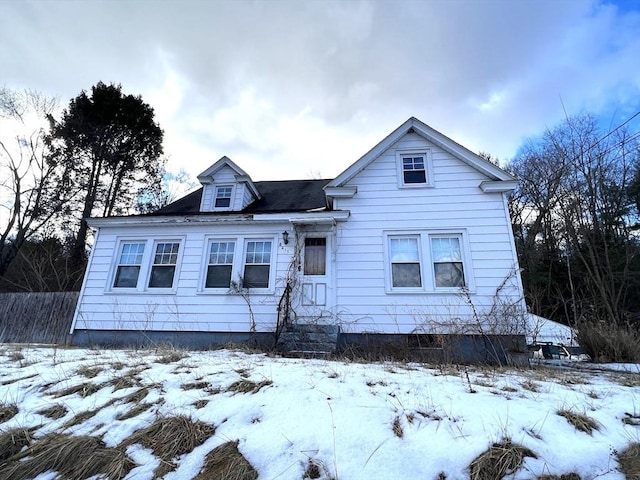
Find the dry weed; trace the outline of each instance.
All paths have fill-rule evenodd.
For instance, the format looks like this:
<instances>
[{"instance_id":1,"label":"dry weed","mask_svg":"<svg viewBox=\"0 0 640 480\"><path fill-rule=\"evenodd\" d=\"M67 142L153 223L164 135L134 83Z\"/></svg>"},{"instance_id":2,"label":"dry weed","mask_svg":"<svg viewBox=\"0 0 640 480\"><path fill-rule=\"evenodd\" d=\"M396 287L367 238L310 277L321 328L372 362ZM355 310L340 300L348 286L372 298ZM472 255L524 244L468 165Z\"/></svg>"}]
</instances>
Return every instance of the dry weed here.
<instances>
[{"instance_id":1,"label":"dry weed","mask_svg":"<svg viewBox=\"0 0 640 480\"><path fill-rule=\"evenodd\" d=\"M640 443L632 443L623 451L617 454L619 464L619 468L622 473L624 473L626 480L640 480Z\"/></svg>"},{"instance_id":2,"label":"dry weed","mask_svg":"<svg viewBox=\"0 0 640 480\"><path fill-rule=\"evenodd\" d=\"M141 403L136 406L127 412L116 416L116 420L122 421L133 418L137 416L151 408L154 405L150 403Z\"/></svg>"},{"instance_id":3,"label":"dry weed","mask_svg":"<svg viewBox=\"0 0 640 480\"><path fill-rule=\"evenodd\" d=\"M196 381L198 382L193 382L184 384L181 386L182 390L204 389L209 387L209 383L205 381Z\"/></svg>"},{"instance_id":4,"label":"dry weed","mask_svg":"<svg viewBox=\"0 0 640 480\"><path fill-rule=\"evenodd\" d=\"M149 387L143 387L127 395L121 399L122 402L127 403L139 403L146 398L149 392Z\"/></svg>"},{"instance_id":5,"label":"dry weed","mask_svg":"<svg viewBox=\"0 0 640 480\"><path fill-rule=\"evenodd\" d=\"M238 441L233 442L229 441L215 448L206 456L203 468L194 480L208 480L212 479L229 480L255 480L259 477L257 472L238 450ZM309 477L313 479L319 477Z\"/></svg>"},{"instance_id":6,"label":"dry weed","mask_svg":"<svg viewBox=\"0 0 640 480\"><path fill-rule=\"evenodd\" d=\"M272 381L266 380L258 383L248 380L238 380L228 387L228 390L233 392L240 393L256 393L264 387L272 384Z\"/></svg>"},{"instance_id":7,"label":"dry weed","mask_svg":"<svg viewBox=\"0 0 640 480\"><path fill-rule=\"evenodd\" d=\"M599 426L597 422L591 418L584 414L580 414L572 411L563 409L558 411L557 414L563 417L572 425L578 430L582 431L591 435L594 430L599 430Z\"/></svg>"},{"instance_id":8,"label":"dry weed","mask_svg":"<svg viewBox=\"0 0 640 480\"><path fill-rule=\"evenodd\" d=\"M120 445L125 448L132 444L139 444L151 450L161 461L160 465L154 472L154 476L160 477L175 469L173 461L177 456L191 452L196 447L203 443L215 433L215 427L199 421L195 421L185 416L161 418L148 427L137 431Z\"/></svg>"},{"instance_id":9,"label":"dry weed","mask_svg":"<svg viewBox=\"0 0 640 480\"><path fill-rule=\"evenodd\" d=\"M37 374L33 374L31 375L30 375L13 379L9 380L6 380L0 383L0 385L7 385L15 383L19 381L20 381L33 378L39 375Z\"/></svg>"},{"instance_id":10,"label":"dry weed","mask_svg":"<svg viewBox=\"0 0 640 480\"><path fill-rule=\"evenodd\" d=\"M80 480L96 476L116 480L124 478L136 465L121 449L107 448L101 440L95 437L87 436L72 436L53 433L45 436L33 442L29 448L14 456L5 464L0 472L0 480L18 480L34 478L43 473L50 471L56 471L59 478L70 480Z\"/></svg>"},{"instance_id":11,"label":"dry weed","mask_svg":"<svg viewBox=\"0 0 640 480\"><path fill-rule=\"evenodd\" d=\"M13 404L0 404L0 423L5 422L14 417L19 411L17 405Z\"/></svg>"},{"instance_id":12,"label":"dry weed","mask_svg":"<svg viewBox=\"0 0 640 480\"><path fill-rule=\"evenodd\" d=\"M625 413L625 417L622 418L622 422L628 425L636 426L640 426L640 414L633 414L626 412Z\"/></svg>"},{"instance_id":13,"label":"dry weed","mask_svg":"<svg viewBox=\"0 0 640 480\"><path fill-rule=\"evenodd\" d=\"M201 400L197 400L194 404L195 408L200 409L205 407L209 402L209 400L205 399L199 399Z\"/></svg>"},{"instance_id":14,"label":"dry weed","mask_svg":"<svg viewBox=\"0 0 640 480\"><path fill-rule=\"evenodd\" d=\"M72 427L78 425L95 416L97 412L101 410L102 407L97 409L84 411L77 414L65 423L62 428L64 429Z\"/></svg>"},{"instance_id":15,"label":"dry weed","mask_svg":"<svg viewBox=\"0 0 640 480\"><path fill-rule=\"evenodd\" d=\"M12 456L18 453L25 447L30 446L31 440L30 429L20 428L17 428L5 431L0 431L0 463L8 459Z\"/></svg>"},{"instance_id":16,"label":"dry weed","mask_svg":"<svg viewBox=\"0 0 640 480\"><path fill-rule=\"evenodd\" d=\"M536 480L581 480L580 476L578 474L571 472L573 473L563 474L559 476L555 475L545 475L537 477Z\"/></svg>"},{"instance_id":17,"label":"dry weed","mask_svg":"<svg viewBox=\"0 0 640 480\"><path fill-rule=\"evenodd\" d=\"M168 364L176 362L188 357L186 353L179 351L171 351L164 354L156 360L156 363L164 364Z\"/></svg>"},{"instance_id":18,"label":"dry weed","mask_svg":"<svg viewBox=\"0 0 640 480\"><path fill-rule=\"evenodd\" d=\"M87 378L93 378L103 371L103 368L98 366L94 367L83 366L79 368L74 372L78 375L81 375Z\"/></svg>"},{"instance_id":19,"label":"dry weed","mask_svg":"<svg viewBox=\"0 0 640 480\"><path fill-rule=\"evenodd\" d=\"M62 405L57 404L39 411L37 413L48 418L53 419L59 419L64 417L68 412L67 408Z\"/></svg>"},{"instance_id":20,"label":"dry weed","mask_svg":"<svg viewBox=\"0 0 640 480\"><path fill-rule=\"evenodd\" d=\"M78 394L82 397L85 398L99 391L102 387L101 385L97 385L91 382L87 382L76 385L67 388L54 394L54 398L59 398L65 396L74 394Z\"/></svg>"},{"instance_id":21,"label":"dry weed","mask_svg":"<svg viewBox=\"0 0 640 480\"><path fill-rule=\"evenodd\" d=\"M500 480L505 476L514 472L522 465L525 457L538 458L530 449L513 443L509 439L499 444L495 444L490 448L472 461L469 467L471 480Z\"/></svg>"},{"instance_id":22,"label":"dry weed","mask_svg":"<svg viewBox=\"0 0 640 480\"><path fill-rule=\"evenodd\" d=\"M396 416L393 422L392 427L394 435L398 437L399 438L403 438L404 433L400 422L400 417Z\"/></svg>"}]
</instances>

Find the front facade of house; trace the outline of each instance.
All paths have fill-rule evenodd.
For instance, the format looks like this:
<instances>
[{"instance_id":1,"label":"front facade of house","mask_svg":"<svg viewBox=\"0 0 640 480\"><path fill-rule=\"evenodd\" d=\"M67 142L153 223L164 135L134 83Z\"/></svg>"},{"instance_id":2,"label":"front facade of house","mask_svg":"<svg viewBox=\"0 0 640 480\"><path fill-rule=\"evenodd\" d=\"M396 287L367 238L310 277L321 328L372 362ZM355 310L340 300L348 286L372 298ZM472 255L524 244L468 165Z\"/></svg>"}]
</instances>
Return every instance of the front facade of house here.
<instances>
[{"instance_id":1,"label":"front facade of house","mask_svg":"<svg viewBox=\"0 0 640 480\"><path fill-rule=\"evenodd\" d=\"M96 236L72 328L73 343L134 343L143 338L175 341L181 337L186 343L201 346L272 335L279 322L337 325L345 338L364 335L515 333L517 315L523 311L522 291L506 200L516 181L510 175L412 117L335 179L270 182L253 182L249 175L225 156L199 176L202 188L151 215L89 219Z\"/></svg>"}]
</instances>

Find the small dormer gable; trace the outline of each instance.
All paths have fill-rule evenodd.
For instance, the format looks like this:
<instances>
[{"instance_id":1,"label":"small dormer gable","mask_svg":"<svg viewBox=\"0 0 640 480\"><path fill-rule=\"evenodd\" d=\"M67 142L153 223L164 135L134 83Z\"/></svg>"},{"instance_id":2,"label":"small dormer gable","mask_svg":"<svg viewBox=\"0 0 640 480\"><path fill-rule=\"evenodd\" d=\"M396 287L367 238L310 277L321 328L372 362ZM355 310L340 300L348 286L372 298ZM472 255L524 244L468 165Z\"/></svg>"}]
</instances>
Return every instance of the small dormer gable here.
<instances>
[{"instance_id":1,"label":"small dormer gable","mask_svg":"<svg viewBox=\"0 0 640 480\"><path fill-rule=\"evenodd\" d=\"M197 177L203 187L200 209L201 212L212 212L241 211L249 205L260 198L259 192L248 174L227 157L224 156Z\"/></svg>"}]
</instances>

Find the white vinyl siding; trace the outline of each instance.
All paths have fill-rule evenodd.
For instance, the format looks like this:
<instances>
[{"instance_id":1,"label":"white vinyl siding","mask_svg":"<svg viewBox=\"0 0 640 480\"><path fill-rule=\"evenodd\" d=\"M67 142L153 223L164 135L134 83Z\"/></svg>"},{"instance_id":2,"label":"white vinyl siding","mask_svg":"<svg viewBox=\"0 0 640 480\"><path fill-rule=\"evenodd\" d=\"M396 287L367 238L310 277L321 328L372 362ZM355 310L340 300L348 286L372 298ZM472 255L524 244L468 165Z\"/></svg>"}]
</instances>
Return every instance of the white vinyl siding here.
<instances>
[{"instance_id":1,"label":"white vinyl siding","mask_svg":"<svg viewBox=\"0 0 640 480\"><path fill-rule=\"evenodd\" d=\"M350 210L349 221L337 225L338 248L335 255L337 310L347 332L409 333L413 331L438 331L439 325L452 319L459 328L472 327L474 313L466 301L465 296L482 312L491 308L498 288L507 279L506 285L500 292L509 301L518 301L522 292L513 273L517 265L513 251L509 218L506 208L506 197L499 193L483 193L478 185L489 178L416 134L407 134L354 177L347 185L357 187L357 194L352 198L339 198L334 201L335 210ZM420 244L422 287L393 287L389 251L389 237L421 235ZM436 287L429 236L461 237L465 290L458 287ZM401 180L400 153L421 153L430 153L433 171L433 188L406 188Z\"/></svg>"}]
</instances>

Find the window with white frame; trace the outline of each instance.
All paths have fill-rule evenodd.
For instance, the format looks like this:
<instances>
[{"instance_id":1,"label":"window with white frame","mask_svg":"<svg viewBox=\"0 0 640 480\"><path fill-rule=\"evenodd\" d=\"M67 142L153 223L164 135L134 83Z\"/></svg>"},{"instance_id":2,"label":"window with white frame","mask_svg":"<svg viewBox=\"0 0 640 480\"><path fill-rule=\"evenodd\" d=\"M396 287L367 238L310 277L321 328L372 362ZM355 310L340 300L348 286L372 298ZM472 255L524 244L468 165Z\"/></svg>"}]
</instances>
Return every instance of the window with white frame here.
<instances>
[{"instance_id":1,"label":"window with white frame","mask_svg":"<svg viewBox=\"0 0 640 480\"><path fill-rule=\"evenodd\" d=\"M232 191L232 186L217 186L215 190L215 199L214 208L226 208L230 207Z\"/></svg>"},{"instance_id":2,"label":"window with white frame","mask_svg":"<svg viewBox=\"0 0 640 480\"><path fill-rule=\"evenodd\" d=\"M420 263L419 240L419 236L393 236L389 238L389 252L391 267L391 283L394 288L398 287L402 288L411 287L422 287L422 283Z\"/></svg>"},{"instance_id":3,"label":"window with white frame","mask_svg":"<svg viewBox=\"0 0 640 480\"><path fill-rule=\"evenodd\" d=\"M157 242L151 267L148 288L172 288L177 264L180 242Z\"/></svg>"},{"instance_id":4,"label":"window with white frame","mask_svg":"<svg viewBox=\"0 0 640 480\"><path fill-rule=\"evenodd\" d=\"M410 155L402 155L403 182L405 184L427 184L425 164L425 156L423 155L418 156Z\"/></svg>"},{"instance_id":5,"label":"window with white frame","mask_svg":"<svg viewBox=\"0 0 640 480\"><path fill-rule=\"evenodd\" d=\"M243 278L243 286L246 288L268 288L269 286L272 241L268 240L250 240L246 241L245 258Z\"/></svg>"},{"instance_id":6,"label":"window with white frame","mask_svg":"<svg viewBox=\"0 0 640 480\"><path fill-rule=\"evenodd\" d=\"M205 288L229 288L231 282L233 266L235 246L235 241L211 241L209 251L209 256L205 282Z\"/></svg>"},{"instance_id":7,"label":"window with white frame","mask_svg":"<svg viewBox=\"0 0 640 480\"><path fill-rule=\"evenodd\" d=\"M431 231L385 232L386 279L387 293L438 292L455 291L462 287L466 287L473 291L473 277L468 259L469 251L464 231L451 232L435 230Z\"/></svg>"},{"instance_id":8,"label":"window with white frame","mask_svg":"<svg viewBox=\"0 0 640 480\"><path fill-rule=\"evenodd\" d=\"M431 249L431 260L433 264L433 269L436 288L445 288L464 287L465 283L463 263L463 259L460 235L448 236L441 236L439 235L430 237Z\"/></svg>"},{"instance_id":9,"label":"window with white frame","mask_svg":"<svg viewBox=\"0 0 640 480\"><path fill-rule=\"evenodd\" d=\"M423 150L412 150L396 151L398 186L401 188L415 188L434 187L434 181L433 168L430 148Z\"/></svg>"},{"instance_id":10,"label":"window with white frame","mask_svg":"<svg viewBox=\"0 0 640 480\"><path fill-rule=\"evenodd\" d=\"M121 242L120 251L115 273L113 287L118 288L136 288L140 272L145 246L145 242Z\"/></svg>"}]
</instances>

